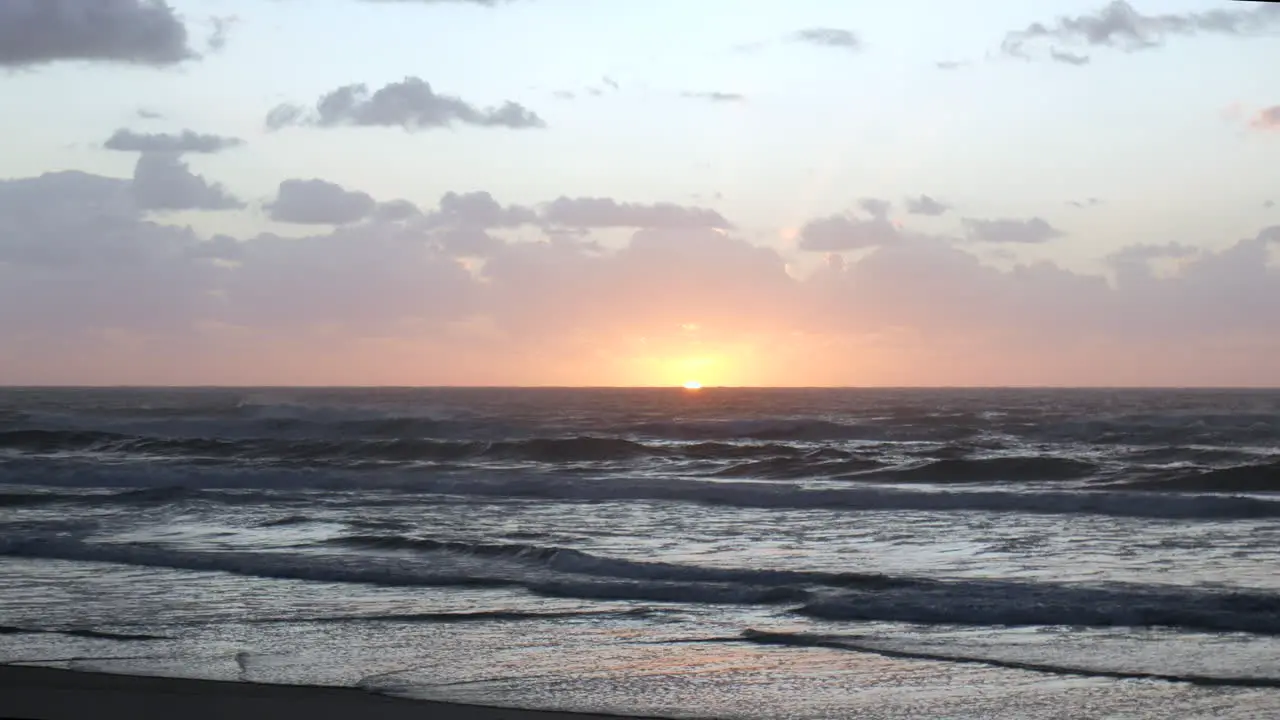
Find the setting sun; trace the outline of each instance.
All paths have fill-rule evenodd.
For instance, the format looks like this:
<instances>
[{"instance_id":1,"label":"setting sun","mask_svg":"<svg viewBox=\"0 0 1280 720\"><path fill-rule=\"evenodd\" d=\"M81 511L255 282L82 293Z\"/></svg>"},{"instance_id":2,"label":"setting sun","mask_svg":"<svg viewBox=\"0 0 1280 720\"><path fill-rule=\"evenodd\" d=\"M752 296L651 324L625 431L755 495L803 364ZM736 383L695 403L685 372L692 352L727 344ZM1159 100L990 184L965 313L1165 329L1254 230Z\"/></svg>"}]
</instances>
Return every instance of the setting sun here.
<instances>
[{"instance_id":1,"label":"setting sun","mask_svg":"<svg viewBox=\"0 0 1280 720\"><path fill-rule=\"evenodd\" d=\"M701 383L697 381L690 380L683 383L683 389L694 391L702 389Z\"/></svg>"}]
</instances>

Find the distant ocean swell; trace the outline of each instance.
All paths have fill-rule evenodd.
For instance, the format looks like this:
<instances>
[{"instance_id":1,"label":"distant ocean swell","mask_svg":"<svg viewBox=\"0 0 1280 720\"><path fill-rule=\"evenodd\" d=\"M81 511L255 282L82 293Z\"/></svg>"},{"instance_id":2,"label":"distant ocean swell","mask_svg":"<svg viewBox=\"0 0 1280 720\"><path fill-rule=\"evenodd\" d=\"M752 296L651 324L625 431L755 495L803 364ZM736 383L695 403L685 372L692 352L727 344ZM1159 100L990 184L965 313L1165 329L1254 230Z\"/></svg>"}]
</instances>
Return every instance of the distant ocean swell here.
<instances>
[{"instance_id":1,"label":"distant ocean swell","mask_svg":"<svg viewBox=\"0 0 1280 720\"><path fill-rule=\"evenodd\" d=\"M411 500L393 494L413 493L423 502L442 495L497 500L541 500L570 502L633 501L674 502L757 509L817 509L852 512L860 511L1011 512L1048 515L1090 514L1116 517L1220 520L1280 517L1280 499L1218 494L1164 493L1130 490L978 490L950 493L881 487L807 487L789 483L758 481L695 482L685 477L584 477L516 472L448 473L405 470L379 473L237 468L169 467L142 464L111 467L88 463L9 462L0 467L0 484L59 488L0 494L0 507L50 504L143 505L189 501L234 504L306 502L349 503L355 506L400 505ZM73 488L130 488L122 491L82 493L66 492ZM323 498L305 493L329 491Z\"/></svg>"},{"instance_id":2,"label":"distant ocean swell","mask_svg":"<svg viewBox=\"0 0 1280 720\"><path fill-rule=\"evenodd\" d=\"M226 572L255 577L408 587L519 587L539 595L594 600L788 606L786 611L828 620L901 622L934 625L1142 627L1168 627L1189 630L1280 635L1280 595L1265 592L1133 584L1087 586L1021 581L948 580L871 574L705 567L604 557L576 550L528 545L494 545L354 536L337 542L356 547L405 550L409 553L328 554L313 548L297 552L219 552L170 549L137 544L93 543L74 539L32 536L0 538L0 556L116 563L144 567Z\"/></svg>"}]
</instances>

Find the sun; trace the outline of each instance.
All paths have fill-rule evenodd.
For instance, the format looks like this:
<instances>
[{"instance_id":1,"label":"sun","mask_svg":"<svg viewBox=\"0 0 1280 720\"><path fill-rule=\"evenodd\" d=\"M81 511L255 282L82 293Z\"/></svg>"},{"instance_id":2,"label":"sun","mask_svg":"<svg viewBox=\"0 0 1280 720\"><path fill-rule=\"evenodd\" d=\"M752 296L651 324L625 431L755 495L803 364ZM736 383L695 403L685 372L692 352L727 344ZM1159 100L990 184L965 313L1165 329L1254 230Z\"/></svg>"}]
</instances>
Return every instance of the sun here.
<instances>
[{"instance_id":1,"label":"sun","mask_svg":"<svg viewBox=\"0 0 1280 720\"><path fill-rule=\"evenodd\" d=\"M683 388L686 390L694 391L702 389L702 386L700 382L694 380L690 380L683 383Z\"/></svg>"}]
</instances>

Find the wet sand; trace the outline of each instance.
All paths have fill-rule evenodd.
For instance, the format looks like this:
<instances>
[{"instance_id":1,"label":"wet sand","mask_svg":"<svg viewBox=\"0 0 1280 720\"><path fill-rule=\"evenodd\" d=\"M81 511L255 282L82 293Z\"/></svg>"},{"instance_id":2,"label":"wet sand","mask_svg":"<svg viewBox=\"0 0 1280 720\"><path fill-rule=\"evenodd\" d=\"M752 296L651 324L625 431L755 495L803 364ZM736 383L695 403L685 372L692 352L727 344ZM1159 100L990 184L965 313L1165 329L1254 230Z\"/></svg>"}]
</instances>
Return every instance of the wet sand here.
<instances>
[{"instance_id":1,"label":"wet sand","mask_svg":"<svg viewBox=\"0 0 1280 720\"><path fill-rule=\"evenodd\" d=\"M20 666L0 666L0 720L170 720L175 717L184 720L245 720L291 718L310 720L426 720L618 720L621 716L506 709L392 698L347 688L270 685L204 680L131 676Z\"/></svg>"}]
</instances>

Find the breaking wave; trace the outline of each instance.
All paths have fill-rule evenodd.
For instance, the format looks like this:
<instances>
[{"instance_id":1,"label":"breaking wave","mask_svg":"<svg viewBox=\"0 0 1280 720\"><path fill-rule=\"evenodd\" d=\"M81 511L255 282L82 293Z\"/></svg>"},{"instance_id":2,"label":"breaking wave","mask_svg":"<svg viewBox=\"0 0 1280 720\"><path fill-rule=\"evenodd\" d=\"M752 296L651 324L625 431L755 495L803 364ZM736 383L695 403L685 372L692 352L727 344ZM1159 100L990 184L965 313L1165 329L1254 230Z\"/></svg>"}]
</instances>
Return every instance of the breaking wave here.
<instances>
[{"instance_id":1,"label":"breaking wave","mask_svg":"<svg viewBox=\"0 0 1280 720\"><path fill-rule=\"evenodd\" d=\"M364 548L414 550L410 555L391 553L328 554L320 552L220 552L181 550L136 544L99 544L64 538L34 537L0 539L0 555L107 563L197 571L217 571L257 577L403 587L432 586L518 587L539 595L594 600L752 605L785 604L801 615L829 620L901 622L932 625L1141 627L1168 627L1192 630L1280 635L1280 596L1264 592L1131 584L1089 586L1030 582L891 577L879 574L708 567L610 558L575 550L531 545L498 545L357 535L337 542Z\"/></svg>"}]
</instances>

